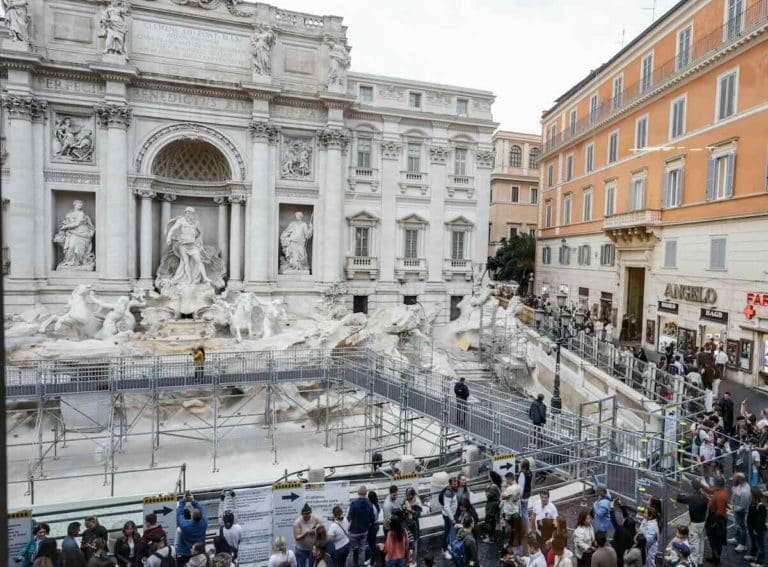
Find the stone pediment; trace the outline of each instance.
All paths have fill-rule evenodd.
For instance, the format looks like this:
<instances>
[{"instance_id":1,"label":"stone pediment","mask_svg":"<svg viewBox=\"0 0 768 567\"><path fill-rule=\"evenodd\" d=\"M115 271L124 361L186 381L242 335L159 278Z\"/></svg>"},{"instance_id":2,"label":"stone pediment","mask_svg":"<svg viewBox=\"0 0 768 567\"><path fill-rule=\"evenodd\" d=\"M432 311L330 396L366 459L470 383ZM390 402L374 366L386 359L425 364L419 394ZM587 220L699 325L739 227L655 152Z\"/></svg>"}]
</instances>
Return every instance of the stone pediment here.
<instances>
[{"instance_id":1,"label":"stone pediment","mask_svg":"<svg viewBox=\"0 0 768 567\"><path fill-rule=\"evenodd\" d=\"M444 223L450 227L461 228L465 228L469 229L475 226L473 222L462 215L459 215L453 219Z\"/></svg>"},{"instance_id":2,"label":"stone pediment","mask_svg":"<svg viewBox=\"0 0 768 567\"><path fill-rule=\"evenodd\" d=\"M417 214L413 213L399 219L397 223L404 224L413 225L417 225L421 226L429 224L427 220Z\"/></svg>"},{"instance_id":3,"label":"stone pediment","mask_svg":"<svg viewBox=\"0 0 768 567\"><path fill-rule=\"evenodd\" d=\"M367 226L374 225L378 223L380 219L376 216L368 211L363 210L353 215L347 216L348 222L356 226L361 226L365 225Z\"/></svg>"}]
</instances>

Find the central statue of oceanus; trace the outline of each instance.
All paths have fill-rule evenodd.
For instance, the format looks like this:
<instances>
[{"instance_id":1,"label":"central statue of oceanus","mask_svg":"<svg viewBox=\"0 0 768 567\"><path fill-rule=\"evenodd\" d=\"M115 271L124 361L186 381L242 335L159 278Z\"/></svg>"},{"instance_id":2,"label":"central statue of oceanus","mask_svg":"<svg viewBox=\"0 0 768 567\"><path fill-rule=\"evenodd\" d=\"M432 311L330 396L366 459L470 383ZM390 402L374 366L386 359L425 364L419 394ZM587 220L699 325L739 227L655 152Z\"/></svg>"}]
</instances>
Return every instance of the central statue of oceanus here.
<instances>
[{"instance_id":1,"label":"central statue of oceanus","mask_svg":"<svg viewBox=\"0 0 768 567\"><path fill-rule=\"evenodd\" d=\"M157 274L156 285L161 290L170 286L207 284L215 288L224 288L223 276L225 268L214 247L203 245L203 234L194 207L187 207L183 216L176 217L170 220L166 227L166 241L168 248L162 258Z\"/></svg>"}]
</instances>

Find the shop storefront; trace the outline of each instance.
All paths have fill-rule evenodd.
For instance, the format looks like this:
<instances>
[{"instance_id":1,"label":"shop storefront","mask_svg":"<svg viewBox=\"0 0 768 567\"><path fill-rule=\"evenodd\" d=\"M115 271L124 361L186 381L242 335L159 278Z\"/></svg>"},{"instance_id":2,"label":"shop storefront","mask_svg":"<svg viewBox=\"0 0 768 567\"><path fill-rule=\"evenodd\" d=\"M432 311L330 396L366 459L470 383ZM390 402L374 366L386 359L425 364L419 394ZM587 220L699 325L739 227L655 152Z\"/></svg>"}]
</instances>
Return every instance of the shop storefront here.
<instances>
[{"instance_id":1,"label":"shop storefront","mask_svg":"<svg viewBox=\"0 0 768 567\"><path fill-rule=\"evenodd\" d=\"M764 388L768 386L768 328L765 321L768 317L768 292L751 292L746 293L746 304L742 312L747 321L746 325L741 325L742 331L751 331L753 339L741 338L738 342L738 369L745 373L755 376L755 385ZM730 348L736 348L735 341L729 341Z\"/></svg>"},{"instance_id":2,"label":"shop storefront","mask_svg":"<svg viewBox=\"0 0 768 567\"><path fill-rule=\"evenodd\" d=\"M679 310L679 304L665 301L658 301L657 308L657 315L658 342L656 345L658 351L664 351L670 343L675 348L678 342L678 334L679 326L678 322ZM650 338L649 333L646 333L646 341Z\"/></svg>"},{"instance_id":3,"label":"shop storefront","mask_svg":"<svg viewBox=\"0 0 768 567\"><path fill-rule=\"evenodd\" d=\"M701 343L697 346L702 346L709 342L713 342L717 345L726 345L728 330L728 313L720 310L705 308L701 308L700 313L700 331Z\"/></svg>"}]
</instances>

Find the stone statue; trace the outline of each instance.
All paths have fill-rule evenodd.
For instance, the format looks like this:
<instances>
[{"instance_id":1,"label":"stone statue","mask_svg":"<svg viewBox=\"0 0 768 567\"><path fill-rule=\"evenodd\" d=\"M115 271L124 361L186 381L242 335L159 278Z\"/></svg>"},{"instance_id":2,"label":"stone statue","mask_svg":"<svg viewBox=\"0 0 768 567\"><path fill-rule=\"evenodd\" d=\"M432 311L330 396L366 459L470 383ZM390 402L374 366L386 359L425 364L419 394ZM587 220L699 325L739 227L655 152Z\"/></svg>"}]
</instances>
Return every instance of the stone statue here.
<instances>
[{"instance_id":1,"label":"stone statue","mask_svg":"<svg viewBox=\"0 0 768 567\"><path fill-rule=\"evenodd\" d=\"M93 155L93 142L92 131L88 128L81 128L74 124L72 118L67 115L57 121L54 130L54 135L59 145L59 149L54 154L58 156L67 157L72 161L81 162L88 162L92 161Z\"/></svg>"},{"instance_id":2,"label":"stone statue","mask_svg":"<svg viewBox=\"0 0 768 567\"><path fill-rule=\"evenodd\" d=\"M350 66L351 61L347 47L341 42L334 42L331 47L330 52L330 60L328 80L329 87L335 86L346 87L346 77L347 71Z\"/></svg>"},{"instance_id":3,"label":"stone statue","mask_svg":"<svg viewBox=\"0 0 768 567\"><path fill-rule=\"evenodd\" d=\"M98 309L94 309L92 287L87 284L80 284L73 291L68 302L67 311L60 316L54 315L44 320L39 329L39 333L46 333L51 324L54 323L53 332L61 332L65 326L75 332L79 338L92 338L96 336L101 325L101 319L97 314Z\"/></svg>"},{"instance_id":4,"label":"stone statue","mask_svg":"<svg viewBox=\"0 0 768 567\"><path fill-rule=\"evenodd\" d=\"M131 299L127 296L120 296L114 305L99 300L91 289L89 296L91 302L107 311L102 327L96 334L96 338L105 339L110 338L122 332L133 332L135 324L135 319L130 312L130 307Z\"/></svg>"},{"instance_id":5,"label":"stone statue","mask_svg":"<svg viewBox=\"0 0 768 567\"><path fill-rule=\"evenodd\" d=\"M286 139L283 144L283 154L281 162L281 171L284 178L310 177L312 173L312 153L313 149L311 144L308 140L292 139Z\"/></svg>"},{"instance_id":6,"label":"stone statue","mask_svg":"<svg viewBox=\"0 0 768 567\"><path fill-rule=\"evenodd\" d=\"M253 318L254 310L257 304L252 294L248 293L241 293L236 300L232 310L230 322L230 333L238 343L242 342L242 335L241 333L243 329L247 330L249 339L253 337Z\"/></svg>"},{"instance_id":7,"label":"stone statue","mask_svg":"<svg viewBox=\"0 0 768 567\"><path fill-rule=\"evenodd\" d=\"M251 47L253 71L257 74L267 76L271 75L271 52L275 42L276 37L272 29L266 26L258 26L255 30L251 37Z\"/></svg>"},{"instance_id":8,"label":"stone statue","mask_svg":"<svg viewBox=\"0 0 768 567\"><path fill-rule=\"evenodd\" d=\"M6 24L11 33L12 40L20 42L29 43L30 37L29 31L30 25L29 0L2 0L5 16Z\"/></svg>"},{"instance_id":9,"label":"stone statue","mask_svg":"<svg viewBox=\"0 0 768 567\"><path fill-rule=\"evenodd\" d=\"M262 338L268 338L279 334L279 323L287 317L287 311L285 302L281 297L273 300L258 300L263 312L263 323Z\"/></svg>"},{"instance_id":10,"label":"stone statue","mask_svg":"<svg viewBox=\"0 0 768 567\"><path fill-rule=\"evenodd\" d=\"M128 29L128 10L125 5L124 0L112 0L111 4L101 13L100 24L101 28L99 33L99 37L105 37L105 44L104 53L121 55L125 55L125 39Z\"/></svg>"},{"instance_id":11,"label":"stone statue","mask_svg":"<svg viewBox=\"0 0 768 567\"><path fill-rule=\"evenodd\" d=\"M66 215L53 239L54 242L63 248L63 260L57 265L57 270L93 271L95 267L95 259L92 249L92 242L95 232L94 226L90 218L83 210L83 202L76 199L73 203L73 210Z\"/></svg>"},{"instance_id":12,"label":"stone statue","mask_svg":"<svg viewBox=\"0 0 768 567\"><path fill-rule=\"evenodd\" d=\"M303 220L303 213L299 211L295 211L295 218L282 232L280 236L280 243L282 252L280 273L284 274L295 273L309 273L310 266L307 251L307 244L313 233L312 218L308 223Z\"/></svg>"},{"instance_id":13,"label":"stone statue","mask_svg":"<svg viewBox=\"0 0 768 567\"><path fill-rule=\"evenodd\" d=\"M156 284L161 290L169 286L184 284L208 284L219 289L224 286L222 276L224 272L224 266L213 247L206 247L203 243L203 236L194 207L187 207L183 216L173 218L168 223L166 230L166 240L168 248L161 259Z\"/></svg>"}]
</instances>

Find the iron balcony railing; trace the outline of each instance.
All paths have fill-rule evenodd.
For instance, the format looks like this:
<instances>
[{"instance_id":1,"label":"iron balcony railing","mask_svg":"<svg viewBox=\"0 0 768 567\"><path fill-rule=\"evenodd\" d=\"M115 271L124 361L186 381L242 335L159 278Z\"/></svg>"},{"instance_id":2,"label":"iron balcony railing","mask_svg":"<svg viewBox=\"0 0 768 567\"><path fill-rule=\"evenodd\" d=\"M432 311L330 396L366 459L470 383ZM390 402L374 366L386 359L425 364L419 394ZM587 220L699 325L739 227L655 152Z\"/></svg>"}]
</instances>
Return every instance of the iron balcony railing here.
<instances>
[{"instance_id":1,"label":"iron balcony railing","mask_svg":"<svg viewBox=\"0 0 768 567\"><path fill-rule=\"evenodd\" d=\"M694 43L686 50L653 69L651 77L643 77L616 95L603 100L596 109L592 109L589 114L545 142L544 147L545 154L560 148L572 140L581 136L663 86L680 75L695 67L714 53L736 42L760 28L768 24L768 0L761 0Z\"/></svg>"}]
</instances>

